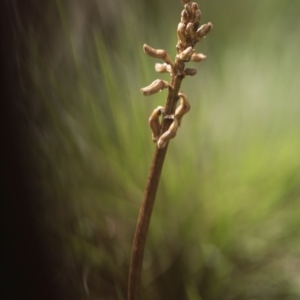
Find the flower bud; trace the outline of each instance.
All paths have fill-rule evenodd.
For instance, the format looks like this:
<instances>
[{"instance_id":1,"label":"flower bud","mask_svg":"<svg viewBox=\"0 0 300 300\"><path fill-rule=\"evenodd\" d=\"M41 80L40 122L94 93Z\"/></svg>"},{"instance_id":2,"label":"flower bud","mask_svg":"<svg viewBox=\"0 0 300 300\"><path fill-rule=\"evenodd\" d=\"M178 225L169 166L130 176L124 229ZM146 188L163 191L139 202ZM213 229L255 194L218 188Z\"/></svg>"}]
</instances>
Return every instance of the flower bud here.
<instances>
[{"instance_id":1,"label":"flower bud","mask_svg":"<svg viewBox=\"0 0 300 300\"><path fill-rule=\"evenodd\" d=\"M184 74L186 75L193 76L197 74L197 70L193 68L187 68L184 70Z\"/></svg>"},{"instance_id":2,"label":"flower bud","mask_svg":"<svg viewBox=\"0 0 300 300\"><path fill-rule=\"evenodd\" d=\"M187 11L188 10L183 10L181 13L181 23L185 23L184 24L188 23L189 15Z\"/></svg>"},{"instance_id":3,"label":"flower bud","mask_svg":"<svg viewBox=\"0 0 300 300\"><path fill-rule=\"evenodd\" d=\"M177 30L177 34L178 40L185 43L186 41L186 33L185 35L186 25L184 23L180 22L178 25Z\"/></svg>"},{"instance_id":4,"label":"flower bud","mask_svg":"<svg viewBox=\"0 0 300 300\"><path fill-rule=\"evenodd\" d=\"M194 32L195 34L194 29L194 24L190 22L189 22L186 27L186 30L188 37L193 38L194 36Z\"/></svg>"},{"instance_id":5,"label":"flower bud","mask_svg":"<svg viewBox=\"0 0 300 300\"><path fill-rule=\"evenodd\" d=\"M196 11L199 10L199 7L197 3L195 2L194 1L191 5L191 10L194 15Z\"/></svg>"},{"instance_id":6,"label":"flower bud","mask_svg":"<svg viewBox=\"0 0 300 300\"><path fill-rule=\"evenodd\" d=\"M191 3L188 3L184 5L184 9L188 14L188 16L191 12Z\"/></svg>"},{"instance_id":7,"label":"flower bud","mask_svg":"<svg viewBox=\"0 0 300 300\"><path fill-rule=\"evenodd\" d=\"M187 48L179 54L179 59L183 61L189 61L192 55L195 52L195 48L194 50L191 46Z\"/></svg>"},{"instance_id":8,"label":"flower bud","mask_svg":"<svg viewBox=\"0 0 300 300\"><path fill-rule=\"evenodd\" d=\"M201 13L200 9L199 9L195 11L193 21L195 23L199 23L201 19Z\"/></svg>"},{"instance_id":9,"label":"flower bud","mask_svg":"<svg viewBox=\"0 0 300 300\"><path fill-rule=\"evenodd\" d=\"M144 52L148 55L152 57L159 58L163 60L167 63L171 65L173 65L173 63L171 59L166 51L161 49L157 49L153 48L146 44L144 44L143 47Z\"/></svg>"},{"instance_id":10,"label":"flower bud","mask_svg":"<svg viewBox=\"0 0 300 300\"><path fill-rule=\"evenodd\" d=\"M155 66L155 68L156 72L163 73L172 73L172 67L170 65L165 63L161 64L160 63L156 63Z\"/></svg>"},{"instance_id":11,"label":"flower bud","mask_svg":"<svg viewBox=\"0 0 300 300\"><path fill-rule=\"evenodd\" d=\"M193 53L191 57L191 61L198 62L200 62L206 59L206 56L204 54L200 53Z\"/></svg>"},{"instance_id":12,"label":"flower bud","mask_svg":"<svg viewBox=\"0 0 300 300\"><path fill-rule=\"evenodd\" d=\"M165 63L161 64L157 63L155 65L155 71L159 73L170 73L171 75L172 71L172 67L169 65Z\"/></svg>"},{"instance_id":13,"label":"flower bud","mask_svg":"<svg viewBox=\"0 0 300 300\"><path fill-rule=\"evenodd\" d=\"M197 36L199 39L207 35L213 28L213 26L211 22L206 23L208 24L203 24L197 31Z\"/></svg>"},{"instance_id":14,"label":"flower bud","mask_svg":"<svg viewBox=\"0 0 300 300\"><path fill-rule=\"evenodd\" d=\"M166 144L168 143L170 139L174 138L176 135L176 134L178 127L178 121L175 117L173 122L167 131L163 134L162 134L157 143L158 148L161 149L165 148Z\"/></svg>"},{"instance_id":15,"label":"flower bud","mask_svg":"<svg viewBox=\"0 0 300 300\"><path fill-rule=\"evenodd\" d=\"M141 89L142 92L144 96L148 96L154 94L167 87L169 87L169 83L166 81L160 80L162 79L157 79L148 86Z\"/></svg>"},{"instance_id":16,"label":"flower bud","mask_svg":"<svg viewBox=\"0 0 300 300\"><path fill-rule=\"evenodd\" d=\"M160 133L161 127L159 120L159 117L162 113L164 109L162 106L160 106L156 108L151 115L148 122L152 130L152 138L153 142L157 142Z\"/></svg>"}]
</instances>

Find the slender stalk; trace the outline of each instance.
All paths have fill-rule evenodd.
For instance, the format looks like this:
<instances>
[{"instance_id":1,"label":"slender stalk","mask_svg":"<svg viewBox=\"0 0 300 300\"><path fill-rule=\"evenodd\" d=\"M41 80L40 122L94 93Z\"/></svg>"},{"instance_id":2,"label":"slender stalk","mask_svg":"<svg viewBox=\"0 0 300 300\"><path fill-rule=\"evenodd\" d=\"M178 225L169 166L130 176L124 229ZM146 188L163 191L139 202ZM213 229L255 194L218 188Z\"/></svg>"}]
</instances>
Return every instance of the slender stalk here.
<instances>
[{"instance_id":1,"label":"slender stalk","mask_svg":"<svg viewBox=\"0 0 300 300\"><path fill-rule=\"evenodd\" d=\"M168 88L168 94L165 106L156 108L150 117L149 124L152 130L152 140L157 143L149 174L139 215L133 243L129 273L128 294L127 300L139 300L139 295L141 275L145 244L151 216L162 169L168 146L169 140L175 137L182 118L190 109L189 103L185 94L180 91L181 82L185 76L193 76L197 73L196 69L185 68L185 63L189 61L199 62L204 60L206 56L200 53L196 54L193 46L209 33L212 28L212 24L210 22L199 27L200 24L201 12L197 4L188 0L181 0L184 8L181 14L181 20L178 25L177 32L178 42L176 46L177 52L174 64L166 51L161 49L155 49L145 44L143 47L145 53L149 56L163 60L165 64L156 64L155 68L157 72L162 73L168 72L171 76L171 82L169 83L161 79L157 79L148 86L141 89L143 95L148 96L152 95L163 89ZM161 125L158 118L161 114L163 115ZM178 98L181 98L180 104L176 109Z\"/></svg>"},{"instance_id":2,"label":"slender stalk","mask_svg":"<svg viewBox=\"0 0 300 300\"><path fill-rule=\"evenodd\" d=\"M149 225L154 203L162 169L168 146L167 144L166 147L162 149L156 148L149 173L142 203L139 214L132 248L131 261L129 273L128 300L139 300L139 295L141 272L143 260L145 244ZM172 81L174 84L174 89L170 88L165 108L165 114L174 114L177 98L183 76L173 76ZM172 121L165 118L162 125L162 134L166 131Z\"/></svg>"}]
</instances>

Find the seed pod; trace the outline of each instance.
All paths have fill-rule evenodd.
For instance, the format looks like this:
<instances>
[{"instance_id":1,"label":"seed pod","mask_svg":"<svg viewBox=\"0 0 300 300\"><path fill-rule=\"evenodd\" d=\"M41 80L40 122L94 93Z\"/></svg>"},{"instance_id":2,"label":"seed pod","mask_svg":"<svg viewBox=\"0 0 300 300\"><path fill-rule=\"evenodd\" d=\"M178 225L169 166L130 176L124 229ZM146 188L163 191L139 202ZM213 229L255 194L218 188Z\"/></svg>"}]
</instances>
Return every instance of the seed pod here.
<instances>
[{"instance_id":1,"label":"seed pod","mask_svg":"<svg viewBox=\"0 0 300 300\"><path fill-rule=\"evenodd\" d=\"M198 62L200 62L206 59L206 56L204 54L200 53L193 53L191 57L191 61Z\"/></svg>"},{"instance_id":2,"label":"seed pod","mask_svg":"<svg viewBox=\"0 0 300 300\"><path fill-rule=\"evenodd\" d=\"M193 76L197 74L197 70L193 68L187 68L184 70L184 74L186 75Z\"/></svg>"},{"instance_id":3,"label":"seed pod","mask_svg":"<svg viewBox=\"0 0 300 300\"><path fill-rule=\"evenodd\" d=\"M178 121L178 126L180 126L183 115L187 113L190 109L190 105L188 101L187 96L183 93L181 92L177 94L179 95L177 96L181 97L180 104L176 109L175 114L175 119L179 120Z\"/></svg>"},{"instance_id":4,"label":"seed pod","mask_svg":"<svg viewBox=\"0 0 300 300\"><path fill-rule=\"evenodd\" d=\"M195 52L195 48L194 50L191 46L187 48L179 54L179 59L183 61L189 61L192 55Z\"/></svg>"},{"instance_id":5,"label":"seed pod","mask_svg":"<svg viewBox=\"0 0 300 300\"><path fill-rule=\"evenodd\" d=\"M169 140L175 137L178 127L178 121L175 117L174 120L167 131L160 137L157 143L158 148L161 149L165 148L165 147Z\"/></svg>"},{"instance_id":6,"label":"seed pod","mask_svg":"<svg viewBox=\"0 0 300 300\"><path fill-rule=\"evenodd\" d=\"M171 65L173 65L173 63L170 57L166 51L161 49L157 49L153 48L146 44L144 44L143 47L144 52L148 55L152 57L159 58L163 60L167 63Z\"/></svg>"},{"instance_id":7,"label":"seed pod","mask_svg":"<svg viewBox=\"0 0 300 300\"><path fill-rule=\"evenodd\" d=\"M160 115L163 113L164 108L161 106L160 106L156 108L151 115L148 121L150 126L152 130L152 138L153 142L157 142L160 133L161 127L159 120Z\"/></svg>"},{"instance_id":8,"label":"seed pod","mask_svg":"<svg viewBox=\"0 0 300 300\"><path fill-rule=\"evenodd\" d=\"M156 72L163 73L172 73L172 67L170 65L165 63L161 64L160 63L156 63L155 66L155 68Z\"/></svg>"},{"instance_id":9,"label":"seed pod","mask_svg":"<svg viewBox=\"0 0 300 300\"><path fill-rule=\"evenodd\" d=\"M150 84L150 85L141 89L141 93L142 92L144 96L148 96L156 93L165 88L169 87L169 83L166 81L160 80L162 79L158 79L154 81Z\"/></svg>"}]
</instances>

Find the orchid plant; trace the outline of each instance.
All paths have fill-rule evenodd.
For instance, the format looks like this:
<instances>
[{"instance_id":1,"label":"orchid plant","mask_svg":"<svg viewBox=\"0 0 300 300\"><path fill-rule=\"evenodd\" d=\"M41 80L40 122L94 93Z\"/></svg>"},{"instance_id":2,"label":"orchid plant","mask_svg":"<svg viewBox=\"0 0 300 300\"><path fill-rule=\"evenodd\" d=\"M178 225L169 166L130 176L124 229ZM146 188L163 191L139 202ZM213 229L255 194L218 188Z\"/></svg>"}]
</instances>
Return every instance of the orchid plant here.
<instances>
[{"instance_id":1,"label":"orchid plant","mask_svg":"<svg viewBox=\"0 0 300 300\"><path fill-rule=\"evenodd\" d=\"M190 105L187 96L180 89L182 81L186 76L196 76L197 70L193 68L186 68L185 64L190 61L195 62L201 62L207 57L201 53L196 53L195 46L200 41L212 30L213 25L209 22L200 26L201 14L198 4L189 0L181 0L184 8L181 14L181 19L177 28L177 33L178 41L176 47L177 52L174 62L166 51L161 49L155 49L146 44L143 47L145 54L163 61L163 63L155 63L155 70L159 73L169 73L171 77L170 82L159 79L154 80L150 85L140 89L144 96L150 96L164 89L169 89L165 106L158 106L152 113L149 119L149 124L152 131L152 140L156 145L156 147L149 174L139 215L133 243L129 274L128 293L128 300L138 300L139 296L141 272L146 238L152 211L163 165L168 146L170 140L176 136L177 131L181 124L183 116L190 110Z\"/></svg>"}]
</instances>

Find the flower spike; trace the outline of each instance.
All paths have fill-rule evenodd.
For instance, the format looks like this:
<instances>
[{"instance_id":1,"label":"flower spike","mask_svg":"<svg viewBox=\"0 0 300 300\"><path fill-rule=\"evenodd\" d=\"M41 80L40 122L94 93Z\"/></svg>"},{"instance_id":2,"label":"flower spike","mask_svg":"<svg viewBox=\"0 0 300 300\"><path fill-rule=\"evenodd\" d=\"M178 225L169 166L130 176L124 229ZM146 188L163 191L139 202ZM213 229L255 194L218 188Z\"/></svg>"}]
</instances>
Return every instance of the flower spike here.
<instances>
[{"instance_id":1,"label":"flower spike","mask_svg":"<svg viewBox=\"0 0 300 300\"><path fill-rule=\"evenodd\" d=\"M169 141L176 136L179 126L181 125L183 116L190 110L190 106L187 96L180 91L182 80L187 76L193 76L197 73L197 69L187 68L184 65L190 61L197 62L203 61L206 57L203 53L196 53L195 47L197 43L205 37L213 28L212 23L209 22L200 26L201 14L198 4L189 0L181 0L183 7L177 29L177 39L175 61L173 62L166 50L153 48L146 44L142 47L145 54L163 61L163 63L155 63L155 70L159 73L168 73L172 76L170 82L159 79L157 79L148 86L141 89L143 95L148 96L158 92L168 87L168 93L166 103L164 107L160 106L154 110L148 120L152 133L152 141L156 144L156 148L150 170L139 216L133 244L129 275L128 292L127 300L135 300L140 299L139 294L143 255L148 228L159 180Z\"/></svg>"},{"instance_id":2,"label":"flower spike","mask_svg":"<svg viewBox=\"0 0 300 300\"><path fill-rule=\"evenodd\" d=\"M140 89L144 96L148 96L156 93L168 87L170 91L180 90L176 85L176 78L181 78L181 80L186 76L193 76L197 74L197 70L193 68L186 68L185 64L190 61L196 62L200 62L206 59L205 55L201 53L196 53L195 49L195 45L213 29L213 24L209 22L200 26L201 14L198 4L189 0L181 0L184 8L181 13L181 18L177 28L177 35L178 41L176 47L177 51L174 64L167 52L162 49L155 49L146 44L143 45L143 49L146 54L152 57L160 59L165 63L155 63L155 69L157 73L169 73L172 78L172 85L165 80L157 79L148 86ZM160 149L164 148L170 139L175 137L177 130L181 123L183 116L191 109L186 95L179 91L180 103L176 109L176 99L172 105L167 103L165 108L159 106L154 110L149 119L149 124L151 128L153 141L157 143L157 147ZM160 116L164 111L164 117L162 122L159 121ZM169 123L169 128L163 125ZM172 106L173 111L169 111ZM177 97L175 95L171 97Z\"/></svg>"}]
</instances>

